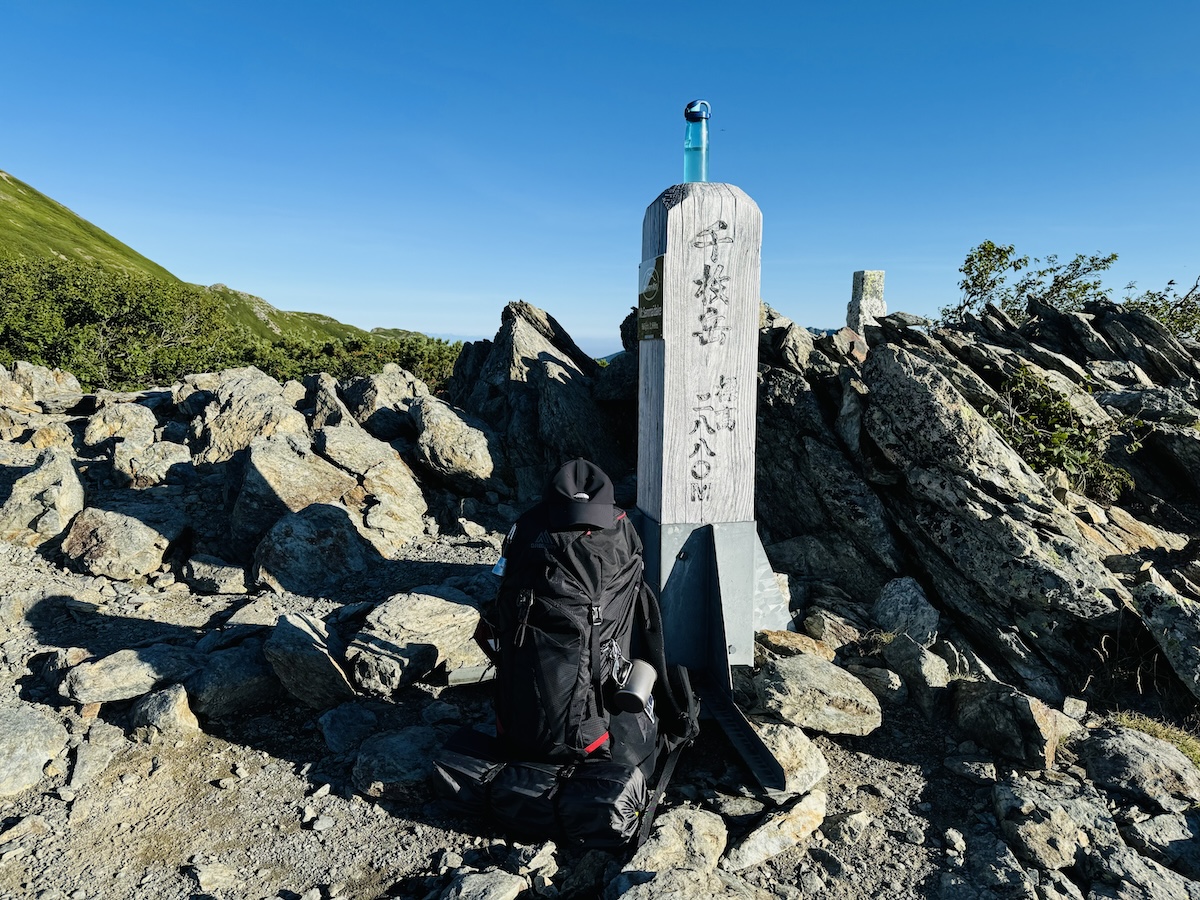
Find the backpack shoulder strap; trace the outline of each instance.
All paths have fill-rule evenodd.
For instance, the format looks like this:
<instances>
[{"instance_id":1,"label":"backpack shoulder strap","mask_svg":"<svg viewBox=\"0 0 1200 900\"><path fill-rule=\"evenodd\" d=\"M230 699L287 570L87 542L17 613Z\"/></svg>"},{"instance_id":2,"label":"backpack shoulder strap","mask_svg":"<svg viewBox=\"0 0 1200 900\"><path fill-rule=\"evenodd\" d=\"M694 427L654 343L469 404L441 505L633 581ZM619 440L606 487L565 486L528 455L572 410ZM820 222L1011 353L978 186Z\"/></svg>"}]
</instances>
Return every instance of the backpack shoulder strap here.
<instances>
[{"instance_id":1,"label":"backpack shoulder strap","mask_svg":"<svg viewBox=\"0 0 1200 900\"><path fill-rule=\"evenodd\" d=\"M665 731L674 739L685 744L693 741L699 731L699 702L691 687L689 675L685 666L667 666L661 611L653 590L643 581L639 592L638 615L643 647L642 653L654 667L658 676L655 689L657 710Z\"/></svg>"}]
</instances>

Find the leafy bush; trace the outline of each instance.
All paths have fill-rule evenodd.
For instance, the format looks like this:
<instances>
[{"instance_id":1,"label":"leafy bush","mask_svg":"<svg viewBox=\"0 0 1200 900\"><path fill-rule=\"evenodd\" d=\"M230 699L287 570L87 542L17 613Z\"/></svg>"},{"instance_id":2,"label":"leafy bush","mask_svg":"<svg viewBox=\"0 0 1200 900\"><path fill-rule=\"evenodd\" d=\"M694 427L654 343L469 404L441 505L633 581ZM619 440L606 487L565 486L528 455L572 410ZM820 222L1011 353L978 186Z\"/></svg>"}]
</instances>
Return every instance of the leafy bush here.
<instances>
[{"instance_id":1,"label":"leafy bush","mask_svg":"<svg viewBox=\"0 0 1200 900\"><path fill-rule=\"evenodd\" d=\"M65 258L0 257L0 365L22 360L70 371L86 389L135 390L157 384L169 384L191 372L209 372L237 366L256 366L277 379L299 378L311 372L328 372L339 379L380 371L387 362L395 362L439 390L450 376L462 345L411 332L400 337L324 340L287 336L267 342L242 326L230 325L222 295L195 285L118 272Z\"/></svg>"},{"instance_id":2,"label":"leafy bush","mask_svg":"<svg viewBox=\"0 0 1200 900\"><path fill-rule=\"evenodd\" d=\"M395 362L427 382L434 391L443 387L463 345L412 333L399 337L318 340L289 336L270 342L230 323L222 296L194 285L108 270L95 265L61 258L0 257L0 364L23 360L72 372L86 389L132 390L171 383L186 374L253 364L281 381L325 370L338 379L380 371L385 363Z\"/></svg>"},{"instance_id":3,"label":"leafy bush","mask_svg":"<svg viewBox=\"0 0 1200 900\"><path fill-rule=\"evenodd\" d=\"M109 271L91 264L55 258L36 259L0 257L0 362L10 364L18 359L69 370L88 388L135 389L155 383L169 383L186 372L207 369L227 355L229 333L220 302L196 286L160 280L148 276Z\"/></svg>"},{"instance_id":4,"label":"leafy bush","mask_svg":"<svg viewBox=\"0 0 1200 900\"><path fill-rule=\"evenodd\" d=\"M1117 254L1086 256L1078 253L1070 262L1060 264L1055 254L1041 259L1016 255L1014 245L998 245L991 241L984 241L970 251L959 270L963 277L959 284L962 294L960 301L941 310L942 322L960 323L968 313L977 314L990 302L1018 322L1027 319L1026 304L1033 299L1063 311L1078 310L1089 301L1108 298L1110 292L1095 275L1110 268L1117 260ZM1009 283L1008 276L1024 272L1015 282Z\"/></svg>"},{"instance_id":5,"label":"leafy bush","mask_svg":"<svg viewBox=\"0 0 1200 900\"><path fill-rule=\"evenodd\" d=\"M1016 452L1040 475L1057 468L1065 473L1073 490L1103 502L1112 502L1135 484L1128 472L1107 462L1103 456L1113 432L1085 425L1065 396L1023 366L1017 374L1003 383L1000 393L1003 403L997 407L983 409L993 425Z\"/></svg>"},{"instance_id":6,"label":"leafy bush","mask_svg":"<svg viewBox=\"0 0 1200 900\"><path fill-rule=\"evenodd\" d=\"M1177 293L1175 280L1170 280L1163 291L1147 291L1136 297L1127 296L1123 304L1128 308L1144 312L1155 318L1176 336L1190 338L1200 338L1200 277L1197 280L1188 291L1181 295ZM1132 289L1132 284L1127 289Z\"/></svg>"}]
</instances>

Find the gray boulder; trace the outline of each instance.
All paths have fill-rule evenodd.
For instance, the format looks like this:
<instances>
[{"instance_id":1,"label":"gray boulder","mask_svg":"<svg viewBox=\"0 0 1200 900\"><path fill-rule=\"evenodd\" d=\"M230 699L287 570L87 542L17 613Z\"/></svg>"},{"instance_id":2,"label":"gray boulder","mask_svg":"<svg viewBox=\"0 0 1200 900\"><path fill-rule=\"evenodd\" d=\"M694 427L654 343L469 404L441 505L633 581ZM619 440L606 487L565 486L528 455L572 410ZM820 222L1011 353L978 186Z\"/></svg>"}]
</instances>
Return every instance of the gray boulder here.
<instances>
[{"instance_id":1,"label":"gray boulder","mask_svg":"<svg viewBox=\"0 0 1200 900\"><path fill-rule=\"evenodd\" d=\"M194 591L211 594L242 594L246 592L246 571L244 567L230 563L217 557L203 554L194 554L185 564L183 573L184 579Z\"/></svg>"},{"instance_id":2,"label":"gray boulder","mask_svg":"<svg viewBox=\"0 0 1200 900\"><path fill-rule=\"evenodd\" d=\"M47 367L23 361L16 361L13 367L12 382L20 387L33 402L46 406L69 407L82 398L82 387L74 375L57 368L51 369Z\"/></svg>"},{"instance_id":3,"label":"gray boulder","mask_svg":"<svg viewBox=\"0 0 1200 900\"><path fill-rule=\"evenodd\" d=\"M782 793L799 796L808 793L829 774L829 766L824 754L805 734L801 728L791 725L769 722L755 723L755 732L784 769L786 783Z\"/></svg>"},{"instance_id":4,"label":"gray boulder","mask_svg":"<svg viewBox=\"0 0 1200 900\"><path fill-rule=\"evenodd\" d=\"M1045 772L1034 778L1015 773L993 787L992 796L994 811L1006 840L1019 857L1043 871L1074 867L1089 849L1104 853L1123 845L1120 833L1103 796L1087 782L1056 772Z\"/></svg>"},{"instance_id":5,"label":"gray boulder","mask_svg":"<svg viewBox=\"0 0 1200 900\"><path fill-rule=\"evenodd\" d=\"M492 868L484 871L458 873L451 884L437 896L437 900L514 900L531 886L528 878L499 869Z\"/></svg>"},{"instance_id":6,"label":"gray boulder","mask_svg":"<svg viewBox=\"0 0 1200 900\"><path fill-rule=\"evenodd\" d=\"M315 430L328 426L343 426L354 429L358 424L353 415L339 396L338 382L326 372L305 377L306 399L312 408L311 428Z\"/></svg>"},{"instance_id":7,"label":"gray boulder","mask_svg":"<svg viewBox=\"0 0 1200 900\"><path fill-rule=\"evenodd\" d=\"M774 857L798 847L820 828L825 816L827 807L827 796L824 790L816 789L788 805L769 813L767 817L729 851L722 863L725 868L736 871L759 865Z\"/></svg>"},{"instance_id":8,"label":"gray boulder","mask_svg":"<svg viewBox=\"0 0 1200 900\"><path fill-rule=\"evenodd\" d=\"M156 644L147 647L121 650L101 658L79 664L69 670L60 689L62 694L80 704L111 702L139 697L166 683L182 681L203 663L203 655L191 649L169 644Z\"/></svg>"},{"instance_id":9,"label":"gray boulder","mask_svg":"<svg viewBox=\"0 0 1200 900\"><path fill-rule=\"evenodd\" d=\"M415 430L407 410L414 400L429 395L429 389L423 381L394 363L385 364L382 373L352 379L342 385L341 395L356 421L377 438L388 441Z\"/></svg>"},{"instance_id":10,"label":"gray boulder","mask_svg":"<svg viewBox=\"0 0 1200 900\"><path fill-rule=\"evenodd\" d=\"M904 679L910 694L927 717L932 718L936 713L950 681L950 670L945 660L905 634L900 634L883 646L882 654L889 667L899 674Z\"/></svg>"},{"instance_id":11,"label":"gray boulder","mask_svg":"<svg viewBox=\"0 0 1200 900\"><path fill-rule=\"evenodd\" d=\"M0 710L0 797L12 796L37 785L43 777L43 770L47 763L62 754L67 742L67 731L52 713L43 708L23 705Z\"/></svg>"},{"instance_id":12,"label":"gray boulder","mask_svg":"<svg viewBox=\"0 0 1200 900\"><path fill-rule=\"evenodd\" d=\"M1131 728L1115 727L1095 730L1076 748L1090 776L1102 789L1127 802L1161 812L1182 812L1200 804L1200 770L1172 744Z\"/></svg>"},{"instance_id":13,"label":"gray boulder","mask_svg":"<svg viewBox=\"0 0 1200 900\"><path fill-rule=\"evenodd\" d=\"M167 549L182 533L186 523L180 504L170 494L121 498L120 509L86 508L75 517L62 546L64 556L83 571L120 580L130 580L150 574L161 566Z\"/></svg>"},{"instance_id":14,"label":"gray boulder","mask_svg":"<svg viewBox=\"0 0 1200 900\"><path fill-rule=\"evenodd\" d=\"M479 622L479 613L471 598L459 591L445 586L432 586L393 596L376 607L369 615L362 629L350 642L346 656L355 680L363 690L388 698L403 686L422 677L443 662L450 671L466 666L486 666L488 661L472 639Z\"/></svg>"},{"instance_id":15,"label":"gray boulder","mask_svg":"<svg viewBox=\"0 0 1200 900\"><path fill-rule=\"evenodd\" d=\"M1122 827L1121 832L1127 843L1143 855L1193 880L1200 880L1200 814L1194 811L1187 814L1177 813L1165 813Z\"/></svg>"},{"instance_id":16,"label":"gray boulder","mask_svg":"<svg viewBox=\"0 0 1200 900\"><path fill-rule=\"evenodd\" d=\"M378 716L370 710L354 702L347 702L326 712L319 717L318 724L327 745L332 752L340 754L357 750L363 742L378 730Z\"/></svg>"},{"instance_id":17,"label":"gray boulder","mask_svg":"<svg viewBox=\"0 0 1200 900\"><path fill-rule=\"evenodd\" d=\"M354 697L355 692L339 661L344 652L335 632L331 632L322 621L311 616L297 613L281 616L263 647L266 658L288 693L308 706L318 709L328 709Z\"/></svg>"},{"instance_id":18,"label":"gray boulder","mask_svg":"<svg viewBox=\"0 0 1200 900\"><path fill-rule=\"evenodd\" d=\"M1058 721L1053 710L1039 700L1002 683L961 681L955 683L954 714L957 725L976 743L1029 768L1044 769L1053 766L1060 736Z\"/></svg>"},{"instance_id":19,"label":"gray boulder","mask_svg":"<svg viewBox=\"0 0 1200 900\"><path fill-rule=\"evenodd\" d=\"M312 504L335 502L358 486L356 480L312 451L307 438L286 434L255 437L250 444L243 481L232 511L231 524L232 537L236 546L250 547L288 512L296 512Z\"/></svg>"},{"instance_id":20,"label":"gray boulder","mask_svg":"<svg viewBox=\"0 0 1200 900\"><path fill-rule=\"evenodd\" d=\"M72 453L63 449L51 448L39 453L30 469L18 468L5 468L2 475L15 474L0 510L0 539L31 545L38 545L57 536L67 529L73 519L84 507L84 491L74 467Z\"/></svg>"},{"instance_id":21,"label":"gray boulder","mask_svg":"<svg viewBox=\"0 0 1200 900\"><path fill-rule=\"evenodd\" d=\"M280 592L290 591L308 596L322 596L343 586L348 580L365 574L377 553L361 535L349 510L339 504L314 504L280 519L259 543L255 551L252 570L252 580Z\"/></svg>"},{"instance_id":22,"label":"gray boulder","mask_svg":"<svg viewBox=\"0 0 1200 900\"><path fill-rule=\"evenodd\" d=\"M177 473L191 471L191 453L185 445L168 441L156 441L143 446L137 442L119 441L113 451L113 472L128 485L135 488L151 487L178 478Z\"/></svg>"},{"instance_id":23,"label":"gray boulder","mask_svg":"<svg viewBox=\"0 0 1200 900\"><path fill-rule=\"evenodd\" d=\"M187 692L182 684L173 684L160 691L156 691L138 700L134 705L131 715L133 725L152 727L163 733L184 734L199 731L199 724L189 705Z\"/></svg>"},{"instance_id":24,"label":"gray boulder","mask_svg":"<svg viewBox=\"0 0 1200 900\"><path fill-rule=\"evenodd\" d=\"M419 398L412 403L410 410L418 432L416 450L423 465L436 476L460 492L475 494L491 489L507 492L502 480L503 462L499 447L482 422L452 407L443 401L428 396Z\"/></svg>"},{"instance_id":25,"label":"gray boulder","mask_svg":"<svg viewBox=\"0 0 1200 900\"><path fill-rule=\"evenodd\" d=\"M624 470L627 465L617 453L611 436L618 433L591 394L600 367L582 351L553 317L521 300L505 307L499 332L492 343L476 342L484 353L475 353L475 345L468 345L456 366L450 389L451 401L504 437L505 456L516 481L518 500L525 501L539 497L548 474L564 459L587 457L611 475Z\"/></svg>"},{"instance_id":26,"label":"gray boulder","mask_svg":"<svg viewBox=\"0 0 1200 900\"><path fill-rule=\"evenodd\" d=\"M229 459L237 452L248 447L256 437L278 434L289 434L304 438L308 433L307 420L285 399L283 385L253 366L220 372L212 391L212 399L193 423L196 462L200 464L221 462Z\"/></svg>"},{"instance_id":27,"label":"gray boulder","mask_svg":"<svg viewBox=\"0 0 1200 900\"><path fill-rule=\"evenodd\" d=\"M658 817L655 821L649 838L634 854L618 876L607 886L605 898L627 896L628 891L638 885L652 883L656 873L677 870L704 875L714 872L726 847L728 836L725 823L719 815L701 809L678 807Z\"/></svg>"},{"instance_id":28,"label":"gray boulder","mask_svg":"<svg viewBox=\"0 0 1200 900\"><path fill-rule=\"evenodd\" d=\"M236 646L218 650L207 655L199 669L184 682L194 713L208 720L224 720L257 708L278 698L282 690L281 681L266 658L263 640L255 638L247 640Z\"/></svg>"},{"instance_id":29,"label":"gray boulder","mask_svg":"<svg viewBox=\"0 0 1200 900\"><path fill-rule=\"evenodd\" d=\"M855 677L834 664L815 656L802 654L796 656L770 660L761 669L754 680L760 706L786 723L832 734L867 735L882 723L881 710L877 698Z\"/></svg>"},{"instance_id":30,"label":"gray boulder","mask_svg":"<svg viewBox=\"0 0 1200 900\"><path fill-rule=\"evenodd\" d=\"M314 445L319 453L358 479L362 490L345 496L346 502L352 505L361 522L360 532L384 558L400 558L404 546L413 538L423 533L428 509L422 490L414 474L395 449L359 428L339 426L323 428L315 434Z\"/></svg>"},{"instance_id":31,"label":"gray boulder","mask_svg":"<svg viewBox=\"0 0 1200 900\"><path fill-rule=\"evenodd\" d=\"M429 726L412 726L401 730L380 733L364 741L359 750L352 772L355 787L366 796L412 801L426 799L433 762L442 741L442 733Z\"/></svg>"},{"instance_id":32,"label":"gray boulder","mask_svg":"<svg viewBox=\"0 0 1200 900\"><path fill-rule=\"evenodd\" d=\"M158 424L156 416L150 408L137 403L123 403L119 402L105 405L87 419L82 439L84 446L92 448L98 447L114 438L132 448L145 448L154 441L154 433Z\"/></svg>"},{"instance_id":33,"label":"gray boulder","mask_svg":"<svg viewBox=\"0 0 1200 900\"><path fill-rule=\"evenodd\" d=\"M872 617L885 632L906 635L921 646L928 647L937 639L940 616L936 609L929 603L921 586L912 577L903 577L888 582L876 601L872 610Z\"/></svg>"}]
</instances>

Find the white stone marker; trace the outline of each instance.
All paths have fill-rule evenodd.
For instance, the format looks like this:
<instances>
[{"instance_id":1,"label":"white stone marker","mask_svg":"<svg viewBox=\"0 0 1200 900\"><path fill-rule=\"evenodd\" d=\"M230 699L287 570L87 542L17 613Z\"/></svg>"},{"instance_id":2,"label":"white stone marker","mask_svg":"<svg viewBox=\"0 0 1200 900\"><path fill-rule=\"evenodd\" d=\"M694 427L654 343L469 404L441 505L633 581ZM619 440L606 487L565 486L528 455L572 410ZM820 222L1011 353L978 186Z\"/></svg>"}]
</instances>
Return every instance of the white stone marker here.
<instances>
[{"instance_id":1,"label":"white stone marker","mask_svg":"<svg viewBox=\"0 0 1200 900\"><path fill-rule=\"evenodd\" d=\"M847 309L847 326L861 336L864 334L864 326L868 324L875 325L878 319L886 315L886 305L884 299L884 270L860 270L853 273L852 297Z\"/></svg>"}]
</instances>

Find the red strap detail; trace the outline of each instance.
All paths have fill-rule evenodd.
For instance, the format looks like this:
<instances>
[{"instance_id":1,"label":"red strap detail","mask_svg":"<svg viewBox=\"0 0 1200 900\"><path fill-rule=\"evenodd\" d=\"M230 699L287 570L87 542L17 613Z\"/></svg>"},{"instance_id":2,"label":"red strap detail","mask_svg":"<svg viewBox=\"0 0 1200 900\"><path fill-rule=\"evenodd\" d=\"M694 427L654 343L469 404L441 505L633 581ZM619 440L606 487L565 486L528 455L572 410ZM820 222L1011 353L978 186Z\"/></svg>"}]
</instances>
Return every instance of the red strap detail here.
<instances>
[{"instance_id":1,"label":"red strap detail","mask_svg":"<svg viewBox=\"0 0 1200 900\"><path fill-rule=\"evenodd\" d=\"M616 518L614 521L619 521L627 516L627 513L623 510Z\"/></svg>"},{"instance_id":2,"label":"red strap detail","mask_svg":"<svg viewBox=\"0 0 1200 900\"><path fill-rule=\"evenodd\" d=\"M584 754L590 754L604 744L610 737L609 733L606 731L605 733L584 749Z\"/></svg>"}]
</instances>

